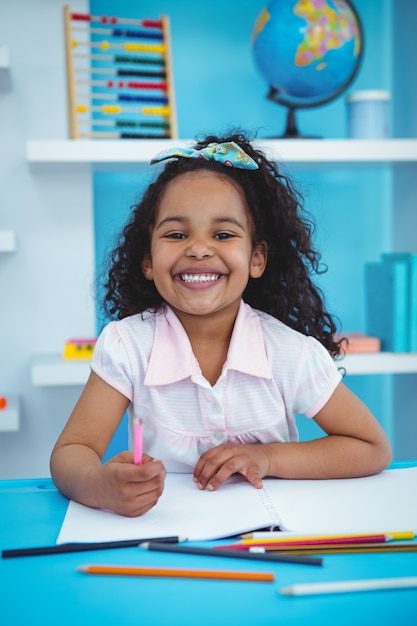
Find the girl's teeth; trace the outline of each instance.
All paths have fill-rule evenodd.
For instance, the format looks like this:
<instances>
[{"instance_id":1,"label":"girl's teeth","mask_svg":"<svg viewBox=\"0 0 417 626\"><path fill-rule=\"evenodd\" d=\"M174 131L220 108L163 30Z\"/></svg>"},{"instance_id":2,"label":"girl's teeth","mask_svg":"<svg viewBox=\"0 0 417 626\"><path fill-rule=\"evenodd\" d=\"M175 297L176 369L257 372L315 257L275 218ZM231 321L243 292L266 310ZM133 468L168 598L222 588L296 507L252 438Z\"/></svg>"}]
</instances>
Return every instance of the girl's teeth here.
<instances>
[{"instance_id":1,"label":"girl's teeth","mask_svg":"<svg viewBox=\"0 0 417 626\"><path fill-rule=\"evenodd\" d=\"M182 276L181 274L181 279L185 282L212 282L218 279L218 275L216 274L183 274Z\"/></svg>"}]
</instances>

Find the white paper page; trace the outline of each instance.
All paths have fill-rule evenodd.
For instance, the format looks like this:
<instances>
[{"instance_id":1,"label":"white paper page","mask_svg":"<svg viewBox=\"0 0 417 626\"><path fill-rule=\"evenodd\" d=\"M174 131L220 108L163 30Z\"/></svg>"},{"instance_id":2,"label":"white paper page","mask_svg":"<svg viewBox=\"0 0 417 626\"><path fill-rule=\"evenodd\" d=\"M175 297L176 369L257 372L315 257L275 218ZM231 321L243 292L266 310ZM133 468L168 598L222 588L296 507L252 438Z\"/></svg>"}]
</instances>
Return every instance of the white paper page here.
<instances>
[{"instance_id":1,"label":"white paper page","mask_svg":"<svg viewBox=\"0 0 417 626\"><path fill-rule=\"evenodd\" d=\"M133 518L126 518L108 511L93 509L71 501L56 543L77 542L95 542L146 538L177 535L186 537L191 540L199 540L214 539L267 526L280 520L271 520L270 516L262 504L261 493L241 477L233 478L215 492L200 491L193 482L191 474L167 474L164 492L156 506L141 517Z\"/></svg>"},{"instance_id":2,"label":"white paper page","mask_svg":"<svg viewBox=\"0 0 417 626\"><path fill-rule=\"evenodd\" d=\"M318 480L305 480L293 481L268 479L264 481L265 487L280 514L284 530L299 534L371 533L384 533L406 531L417 531L417 467L383 471L378 475L356 479Z\"/></svg>"},{"instance_id":3,"label":"white paper page","mask_svg":"<svg viewBox=\"0 0 417 626\"><path fill-rule=\"evenodd\" d=\"M167 474L165 489L157 505L143 516L136 518L126 518L107 511L92 509L71 501L56 543L94 542L176 535L184 536L191 540L214 539L253 530L279 522L284 529L299 534L372 533L386 533L397 531L417 531L417 467L398 470L389 470L375 476L356 479L328 480L294 480L266 479L264 483L269 499L264 492L253 488L244 478L234 478L215 492L199 491L193 482L190 474ZM273 508L278 512L275 516Z\"/></svg>"}]
</instances>

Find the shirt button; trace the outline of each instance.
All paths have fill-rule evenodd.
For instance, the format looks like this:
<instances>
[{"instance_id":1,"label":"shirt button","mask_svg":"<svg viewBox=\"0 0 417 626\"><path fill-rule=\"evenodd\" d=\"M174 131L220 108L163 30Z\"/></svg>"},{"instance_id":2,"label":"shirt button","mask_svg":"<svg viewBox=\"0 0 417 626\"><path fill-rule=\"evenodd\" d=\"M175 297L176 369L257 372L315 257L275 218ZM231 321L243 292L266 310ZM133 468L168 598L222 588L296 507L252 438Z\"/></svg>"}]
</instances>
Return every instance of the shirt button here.
<instances>
[{"instance_id":1,"label":"shirt button","mask_svg":"<svg viewBox=\"0 0 417 626\"><path fill-rule=\"evenodd\" d=\"M224 443L226 440L226 433L225 433L222 431L217 431L212 433L212 439L213 443L219 445L217 444Z\"/></svg>"}]
</instances>

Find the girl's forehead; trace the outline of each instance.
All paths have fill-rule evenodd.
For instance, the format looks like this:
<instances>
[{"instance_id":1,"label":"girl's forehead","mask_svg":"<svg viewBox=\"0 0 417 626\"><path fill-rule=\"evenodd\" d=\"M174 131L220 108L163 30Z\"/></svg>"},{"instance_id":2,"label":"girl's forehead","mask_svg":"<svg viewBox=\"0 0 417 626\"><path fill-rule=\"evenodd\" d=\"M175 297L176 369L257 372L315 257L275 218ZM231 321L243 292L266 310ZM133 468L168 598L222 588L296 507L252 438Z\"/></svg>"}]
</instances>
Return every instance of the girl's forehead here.
<instances>
[{"instance_id":1,"label":"girl's forehead","mask_svg":"<svg viewBox=\"0 0 417 626\"><path fill-rule=\"evenodd\" d=\"M173 184L183 184L184 186L193 181L198 180L212 179L214 181L224 182L230 184L235 187L240 187L233 179L226 174L228 173L223 173L207 169L202 168L202 169L195 170L187 172L183 172L168 182L167 187Z\"/></svg>"},{"instance_id":2,"label":"girl's forehead","mask_svg":"<svg viewBox=\"0 0 417 626\"><path fill-rule=\"evenodd\" d=\"M239 184L228 175L204 169L182 173L169 181L160 197L155 213L154 228L161 218L170 213L180 211L186 207L206 211L211 215L213 211L224 215L230 211L237 211L247 219L250 230L254 230L253 218L243 190Z\"/></svg>"},{"instance_id":3,"label":"girl's forehead","mask_svg":"<svg viewBox=\"0 0 417 626\"><path fill-rule=\"evenodd\" d=\"M186 196L189 189L190 194L195 193L196 188L199 184L203 185L207 184L214 187L220 187L237 192L246 206L246 199L243 190L239 184L226 174L219 173L204 169L182 173L169 181L166 185L160 197L160 205L168 195L179 193Z\"/></svg>"}]
</instances>

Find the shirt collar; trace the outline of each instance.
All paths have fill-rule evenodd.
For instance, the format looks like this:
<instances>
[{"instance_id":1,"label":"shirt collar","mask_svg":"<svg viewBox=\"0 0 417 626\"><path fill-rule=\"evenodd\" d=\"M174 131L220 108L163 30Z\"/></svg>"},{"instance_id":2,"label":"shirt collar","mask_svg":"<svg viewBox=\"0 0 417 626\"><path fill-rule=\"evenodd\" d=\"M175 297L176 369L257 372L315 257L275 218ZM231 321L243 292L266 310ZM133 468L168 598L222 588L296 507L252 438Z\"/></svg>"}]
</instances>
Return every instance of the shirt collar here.
<instances>
[{"instance_id":1,"label":"shirt collar","mask_svg":"<svg viewBox=\"0 0 417 626\"><path fill-rule=\"evenodd\" d=\"M144 384L150 386L170 384L194 376L201 375L201 371L184 328L178 318L169 306L165 306L164 310L156 314L155 327L155 334ZM260 318L253 309L242 301L239 308L232 335L226 362L224 369L239 371L249 375L266 378L271 378L271 372L266 353Z\"/></svg>"}]
</instances>

